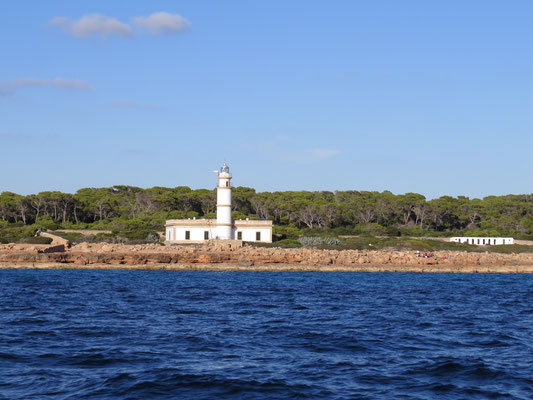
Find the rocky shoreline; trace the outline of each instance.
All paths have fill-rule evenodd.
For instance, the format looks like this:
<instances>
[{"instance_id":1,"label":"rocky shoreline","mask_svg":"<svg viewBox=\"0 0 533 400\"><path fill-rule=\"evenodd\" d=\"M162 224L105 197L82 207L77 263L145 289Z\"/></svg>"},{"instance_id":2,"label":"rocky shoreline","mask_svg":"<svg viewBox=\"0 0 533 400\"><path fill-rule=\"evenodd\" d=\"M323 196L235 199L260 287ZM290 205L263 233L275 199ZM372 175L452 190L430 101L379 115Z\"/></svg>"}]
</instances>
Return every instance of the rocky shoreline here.
<instances>
[{"instance_id":1,"label":"rocky shoreline","mask_svg":"<svg viewBox=\"0 0 533 400\"><path fill-rule=\"evenodd\" d=\"M441 251L431 258L418 257L414 251L321 250L309 248L288 249L242 246L235 243L218 243L194 246L131 245L100 243L81 243L70 247L68 243L47 245L8 244L0 245L0 268L64 268L87 269L153 269L176 270L247 270L270 271L348 271L391 272L462 272L533 273L533 253L511 254Z\"/></svg>"}]
</instances>

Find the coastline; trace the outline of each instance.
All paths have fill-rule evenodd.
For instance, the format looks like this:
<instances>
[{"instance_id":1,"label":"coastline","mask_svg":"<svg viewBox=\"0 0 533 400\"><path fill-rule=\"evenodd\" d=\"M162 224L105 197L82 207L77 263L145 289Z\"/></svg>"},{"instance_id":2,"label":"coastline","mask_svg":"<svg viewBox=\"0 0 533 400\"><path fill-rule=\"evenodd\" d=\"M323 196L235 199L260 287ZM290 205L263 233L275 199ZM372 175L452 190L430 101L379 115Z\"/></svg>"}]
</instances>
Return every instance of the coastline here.
<instances>
[{"instance_id":1,"label":"coastline","mask_svg":"<svg viewBox=\"0 0 533 400\"><path fill-rule=\"evenodd\" d=\"M312 265L266 264L252 266L240 264L152 264L135 265L131 264L92 264L88 265L57 263L10 263L0 262L0 270L5 269L62 269L85 270L155 270L178 271L229 271L268 272L382 272L409 273L533 273L533 265L499 266L489 266L485 265L473 266L425 266L403 265L352 265L348 266Z\"/></svg>"},{"instance_id":2,"label":"coastline","mask_svg":"<svg viewBox=\"0 0 533 400\"><path fill-rule=\"evenodd\" d=\"M142 245L132 245L101 243L80 243L71 247L67 244L39 245L8 244L0 245L0 269L106 269L161 270L262 271L386 272L451 273L533 273L533 253L510 254L492 253L476 253L452 251L441 251L431 258L418 257L414 251L376 250L324 250L309 248L288 249L245 246L219 242L214 244L198 246L183 245L173 246L164 246L152 244Z\"/></svg>"}]
</instances>

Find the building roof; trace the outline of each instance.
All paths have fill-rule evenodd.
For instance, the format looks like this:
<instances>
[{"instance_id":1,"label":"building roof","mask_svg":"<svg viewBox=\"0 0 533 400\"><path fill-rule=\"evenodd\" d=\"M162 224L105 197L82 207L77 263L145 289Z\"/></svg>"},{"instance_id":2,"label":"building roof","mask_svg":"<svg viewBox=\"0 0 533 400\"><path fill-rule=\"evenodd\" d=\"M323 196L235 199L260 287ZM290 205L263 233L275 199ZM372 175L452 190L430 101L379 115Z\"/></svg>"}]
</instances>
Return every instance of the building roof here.
<instances>
[{"instance_id":1,"label":"building roof","mask_svg":"<svg viewBox=\"0 0 533 400\"><path fill-rule=\"evenodd\" d=\"M167 220L165 226L192 227L216 227L217 225L216 219L170 219L172 220ZM233 221L235 228L269 228L273 225L272 221L268 220L237 220Z\"/></svg>"},{"instance_id":2,"label":"building roof","mask_svg":"<svg viewBox=\"0 0 533 400\"><path fill-rule=\"evenodd\" d=\"M216 226L216 219L170 219L172 220L167 220L165 226L171 226L192 227L211 227Z\"/></svg>"},{"instance_id":3,"label":"building roof","mask_svg":"<svg viewBox=\"0 0 533 400\"><path fill-rule=\"evenodd\" d=\"M514 239L511 237L496 237L490 236L492 237L486 236L462 236L460 237L452 237L449 239Z\"/></svg>"},{"instance_id":4,"label":"building roof","mask_svg":"<svg viewBox=\"0 0 533 400\"><path fill-rule=\"evenodd\" d=\"M235 220L234 223L235 227L239 228L240 227L262 227L264 228L271 227L273 223L272 222L271 220Z\"/></svg>"}]
</instances>

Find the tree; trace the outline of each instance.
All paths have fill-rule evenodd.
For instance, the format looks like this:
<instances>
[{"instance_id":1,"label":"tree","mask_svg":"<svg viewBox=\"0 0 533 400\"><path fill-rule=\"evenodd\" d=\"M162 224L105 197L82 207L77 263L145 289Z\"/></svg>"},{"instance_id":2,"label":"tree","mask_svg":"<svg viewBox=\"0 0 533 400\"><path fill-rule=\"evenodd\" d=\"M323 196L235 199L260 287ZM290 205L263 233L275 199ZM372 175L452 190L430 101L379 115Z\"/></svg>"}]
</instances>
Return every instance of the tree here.
<instances>
[{"instance_id":1,"label":"tree","mask_svg":"<svg viewBox=\"0 0 533 400\"><path fill-rule=\"evenodd\" d=\"M26 226L27 222L28 213L30 209L30 205L28 199L24 198L23 196L19 196L16 202L17 206L18 212L22 220Z\"/></svg>"},{"instance_id":2,"label":"tree","mask_svg":"<svg viewBox=\"0 0 533 400\"><path fill-rule=\"evenodd\" d=\"M418 204L414 206L413 211L414 212L416 217L415 224L415 225L419 224L421 228L423 228L423 224L427 217L429 216L430 208L427 203L421 203L423 204Z\"/></svg>"},{"instance_id":3,"label":"tree","mask_svg":"<svg viewBox=\"0 0 533 400\"><path fill-rule=\"evenodd\" d=\"M261 220L266 220L270 218L270 211L268 205L268 201L264 195L255 195L250 199L250 203L253 209L257 215Z\"/></svg>"},{"instance_id":4,"label":"tree","mask_svg":"<svg viewBox=\"0 0 533 400\"><path fill-rule=\"evenodd\" d=\"M17 194L10 192L4 192L0 194L0 213L2 220L8 222L13 221L14 223L18 219L17 210L17 203L21 196Z\"/></svg>"},{"instance_id":5,"label":"tree","mask_svg":"<svg viewBox=\"0 0 533 400\"><path fill-rule=\"evenodd\" d=\"M324 221L326 226L327 227L333 224L337 221L339 217L339 213L337 208L335 205L331 204L326 204L321 207L321 211L324 217Z\"/></svg>"},{"instance_id":6,"label":"tree","mask_svg":"<svg viewBox=\"0 0 533 400\"><path fill-rule=\"evenodd\" d=\"M426 198L422 195L414 193L407 193L404 195L399 196L398 201L399 210L401 218L401 222L403 225L407 225L411 219L415 207L418 205L424 204Z\"/></svg>"},{"instance_id":7,"label":"tree","mask_svg":"<svg viewBox=\"0 0 533 400\"><path fill-rule=\"evenodd\" d=\"M300 223L304 223L308 228L312 228L316 226L324 226L324 217L319 208L312 204L310 204L302 210L297 213L296 220Z\"/></svg>"}]
</instances>

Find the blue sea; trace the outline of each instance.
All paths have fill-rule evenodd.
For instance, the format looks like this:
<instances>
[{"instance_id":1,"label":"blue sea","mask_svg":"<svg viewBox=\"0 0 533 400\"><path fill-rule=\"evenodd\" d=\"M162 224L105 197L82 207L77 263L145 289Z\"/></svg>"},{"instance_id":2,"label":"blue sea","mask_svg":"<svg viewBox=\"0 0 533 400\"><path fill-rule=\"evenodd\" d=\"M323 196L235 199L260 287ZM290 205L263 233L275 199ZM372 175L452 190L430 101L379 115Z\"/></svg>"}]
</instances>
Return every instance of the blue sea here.
<instances>
[{"instance_id":1,"label":"blue sea","mask_svg":"<svg viewBox=\"0 0 533 400\"><path fill-rule=\"evenodd\" d=\"M387 273L243 272L89 270L0 270L0 399L433 399L533 399L533 275L512 274L425 274Z\"/></svg>"}]
</instances>

